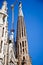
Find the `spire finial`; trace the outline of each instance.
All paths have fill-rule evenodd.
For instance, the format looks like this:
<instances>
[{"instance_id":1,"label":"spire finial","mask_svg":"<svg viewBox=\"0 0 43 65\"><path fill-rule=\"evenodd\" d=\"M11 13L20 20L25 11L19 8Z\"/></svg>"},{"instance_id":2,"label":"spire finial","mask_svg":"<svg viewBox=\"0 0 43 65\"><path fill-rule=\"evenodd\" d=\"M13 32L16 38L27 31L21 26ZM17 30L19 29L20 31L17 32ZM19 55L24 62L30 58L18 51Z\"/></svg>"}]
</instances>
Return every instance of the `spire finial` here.
<instances>
[{"instance_id":1,"label":"spire finial","mask_svg":"<svg viewBox=\"0 0 43 65\"><path fill-rule=\"evenodd\" d=\"M20 0L19 5L19 15L17 16L23 16L22 6L22 2Z\"/></svg>"},{"instance_id":2,"label":"spire finial","mask_svg":"<svg viewBox=\"0 0 43 65\"><path fill-rule=\"evenodd\" d=\"M2 10L7 13L7 8L8 10L7 5L7 1L5 0L3 3Z\"/></svg>"},{"instance_id":3,"label":"spire finial","mask_svg":"<svg viewBox=\"0 0 43 65\"><path fill-rule=\"evenodd\" d=\"M19 4L19 8L22 8L22 2L20 0Z\"/></svg>"}]
</instances>

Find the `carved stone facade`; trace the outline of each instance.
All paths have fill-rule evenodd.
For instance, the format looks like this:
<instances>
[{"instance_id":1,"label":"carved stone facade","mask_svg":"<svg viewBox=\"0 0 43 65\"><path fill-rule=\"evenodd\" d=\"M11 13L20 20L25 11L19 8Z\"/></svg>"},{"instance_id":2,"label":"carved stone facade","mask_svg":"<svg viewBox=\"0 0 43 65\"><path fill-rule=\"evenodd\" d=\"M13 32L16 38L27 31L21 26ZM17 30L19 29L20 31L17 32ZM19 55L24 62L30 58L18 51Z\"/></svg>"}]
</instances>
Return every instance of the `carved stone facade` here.
<instances>
[{"instance_id":1,"label":"carved stone facade","mask_svg":"<svg viewBox=\"0 0 43 65\"><path fill-rule=\"evenodd\" d=\"M8 30L8 24L7 17L8 19L7 11L8 7L7 9L7 2L5 1L4 0L2 8L0 10L0 65L31 65L30 58L28 52L28 44L27 40L26 31L24 20L24 16L22 10L22 4L20 1L19 6L19 12L18 16L17 29L17 37L15 42L14 41L14 33L13 32L9 32L11 33L9 37ZM16 43L15 48L14 45L15 43Z\"/></svg>"}]
</instances>

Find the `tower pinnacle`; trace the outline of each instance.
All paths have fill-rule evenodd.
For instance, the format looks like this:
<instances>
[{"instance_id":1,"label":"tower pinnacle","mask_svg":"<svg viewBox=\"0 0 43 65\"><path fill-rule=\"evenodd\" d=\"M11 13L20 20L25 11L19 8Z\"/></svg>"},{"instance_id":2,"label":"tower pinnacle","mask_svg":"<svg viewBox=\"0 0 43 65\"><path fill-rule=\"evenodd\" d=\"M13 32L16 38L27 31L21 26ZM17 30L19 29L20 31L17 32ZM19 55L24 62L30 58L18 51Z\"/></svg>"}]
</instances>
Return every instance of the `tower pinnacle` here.
<instances>
[{"instance_id":1,"label":"tower pinnacle","mask_svg":"<svg viewBox=\"0 0 43 65\"><path fill-rule=\"evenodd\" d=\"M23 16L22 6L22 2L19 2L19 12L18 16Z\"/></svg>"},{"instance_id":2,"label":"tower pinnacle","mask_svg":"<svg viewBox=\"0 0 43 65\"><path fill-rule=\"evenodd\" d=\"M6 14L7 12L7 8L8 10L7 6L7 2L5 0L3 3L2 9Z\"/></svg>"}]
</instances>

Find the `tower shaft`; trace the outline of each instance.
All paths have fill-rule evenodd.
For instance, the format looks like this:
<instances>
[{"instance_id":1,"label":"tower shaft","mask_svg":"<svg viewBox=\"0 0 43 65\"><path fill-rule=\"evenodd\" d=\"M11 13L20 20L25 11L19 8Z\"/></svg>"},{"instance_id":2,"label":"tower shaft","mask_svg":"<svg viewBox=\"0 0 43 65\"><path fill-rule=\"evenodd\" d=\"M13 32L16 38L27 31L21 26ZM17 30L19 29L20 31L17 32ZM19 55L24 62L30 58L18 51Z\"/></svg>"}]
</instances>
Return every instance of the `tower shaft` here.
<instances>
[{"instance_id":1,"label":"tower shaft","mask_svg":"<svg viewBox=\"0 0 43 65\"><path fill-rule=\"evenodd\" d=\"M12 27L11 31L14 32L14 5L11 5L12 13Z\"/></svg>"},{"instance_id":2,"label":"tower shaft","mask_svg":"<svg viewBox=\"0 0 43 65\"><path fill-rule=\"evenodd\" d=\"M18 61L18 65L31 65L30 58L28 54L28 45L26 33L26 29L24 21L24 17L22 9L22 3L20 1L19 6L19 12L18 16L17 29L17 40L16 38L17 44L17 55Z\"/></svg>"}]
</instances>

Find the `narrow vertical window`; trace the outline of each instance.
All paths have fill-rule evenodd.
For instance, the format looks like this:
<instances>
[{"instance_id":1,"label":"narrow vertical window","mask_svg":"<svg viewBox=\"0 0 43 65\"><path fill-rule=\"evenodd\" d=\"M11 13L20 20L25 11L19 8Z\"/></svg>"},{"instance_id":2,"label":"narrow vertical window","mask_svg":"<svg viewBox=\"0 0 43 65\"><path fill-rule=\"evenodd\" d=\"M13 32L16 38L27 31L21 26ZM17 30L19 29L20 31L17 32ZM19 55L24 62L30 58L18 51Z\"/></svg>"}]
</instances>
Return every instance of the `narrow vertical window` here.
<instances>
[{"instance_id":1,"label":"narrow vertical window","mask_svg":"<svg viewBox=\"0 0 43 65\"><path fill-rule=\"evenodd\" d=\"M4 34L4 26L2 32L2 38Z\"/></svg>"},{"instance_id":2,"label":"narrow vertical window","mask_svg":"<svg viewBox=\"0 0 43 65\"><path fill-rule=\"evenodd\" d=\"M25 60L25 57L23 55L23 60Z\"/></svg>"},{"instance_id":3,"label":"narrow vertical window","mask_svg":"<svg viewBox=\"0 0 43 65\"><path fill-rule=\"evenodd\" d=\"M22 38L23 36L23 27L22 29Z\"/></svg>"},{"instance_id":4,"label":"narrow vertical window","mask_svg":"<svg viewBox=\"0 0 43 65\"><path fill-rule=\"evenodd\" d=\"M26 36L26 31L24 26L24 36Z\"/></svg>"},{"instance_id":5,"label":"narrow vertical window","mask_svg":"<svg viewBox=\"0 0 43 65\"><path fill-rule=\"evenodd\" d=\"M23 49L23 55L24 53L24 47Z\"/></svg>"},{"instance_id":6,"label":"narrow vertical window","mask_svg":"<svg viewBox=\"0 0 43 65\"><path fill-rule=\"evenodd\" d=\"M3 41L1 41L1 48L2 50L2 45Z\"/></svg>"},{"instance_id":7,"label":"narrow vertical window","mask_svg":"<svg viewBox=\"0 0 43 65\"><path fill-rule=\"evenodd\" d=\"M25 65L25 61L24 63L25 59L25 56L23 56L23 60L22 65Z\"/></svg>"},{"instance_id":8,"label":"narrow vertical window","mask_svg":"<svg viewBox=\"0 0 43 65\"><path fill-rule=\"evenodd\" d=\"M20 42L20 51L22 54L22 47Z\"/></svg>"},{"instance_id":9,"label":"narrow vertical window","mask_svg":"<svg viewBox=\"0 0 43 65\"><path fill-rule=\"evenodd\" d=\"M26 45L26 40L25 42L25 47Z\"/></svg>"},{"instance_id":10,"label":"narrow vertical window","mask_svg":"<svg viewBox=\"0 0 43 65\"><path fill-rule=\"evenodd\" d=\"M19 53L19 44L18 46L18 55Z\"/></svg>"},{"instance_id":11,"label":"narrow vertical window","mask_svg":"<svg viewBox=\"0 0 43 65\"><path fill-rule=\"evenodd\" d=\"M24 48L24 41L22 41L22 45Z\"/></svg>"},{"instance_id":12,"label":"narrow vertical window","mask_svg":"<svg viewBox=\"0 0 43 65\"><path fill-rule=\"evenodd\" d=\"M5 22L5 17L3 17L3 22Z\"/></svg>"},{"instance_id":13,"label":"narrow vertical window","mask_svg":"<svg viewBox=\"0 0 43 65\"><path fill-rule=\"evenodd\" d=\"M20 33L20 39L21 37L21 31Z\"/></svg>"},{"instance_id":14,"label":"narrow vertical window","mask_svg":"<svg viewBox=\"0 0 43 65\"><path fill-rule=\"evenodd\" d=\"M0 52L1 54L2 46L3 40L2 42L1 40L0 48Z\"/></svg>"},{"instance_id":15,"label":"narrow vertical window","mask_svg":"<svg viewBox=\"0 0 43 65\"><path fill-rule=\"evenodd\" d=\"M24 48L23 51L24 53Z\"/></svg>"}]
</instances>

